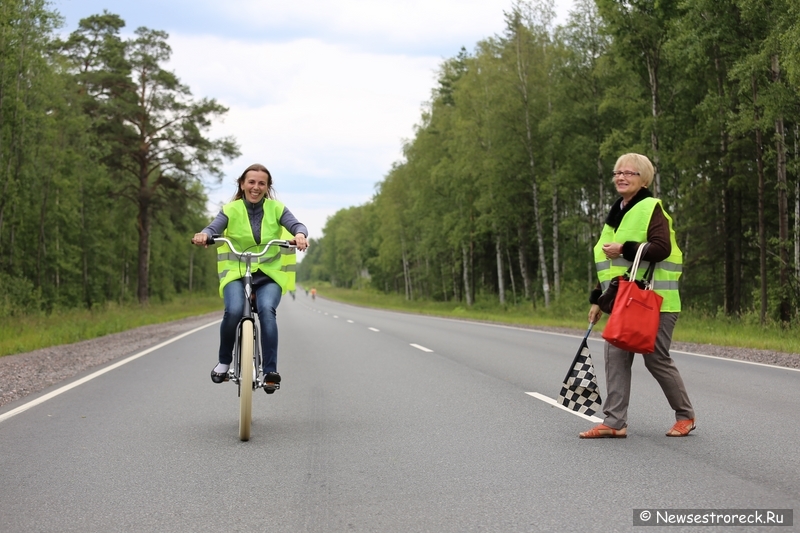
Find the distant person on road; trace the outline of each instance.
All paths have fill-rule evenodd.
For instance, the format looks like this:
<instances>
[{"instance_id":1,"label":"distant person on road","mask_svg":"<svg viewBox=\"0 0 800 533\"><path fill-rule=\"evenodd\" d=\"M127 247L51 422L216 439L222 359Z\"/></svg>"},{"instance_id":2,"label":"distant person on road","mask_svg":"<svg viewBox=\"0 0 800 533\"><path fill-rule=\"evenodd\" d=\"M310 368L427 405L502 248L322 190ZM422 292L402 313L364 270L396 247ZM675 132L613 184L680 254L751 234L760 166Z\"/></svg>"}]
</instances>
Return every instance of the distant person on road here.
<instances>
[{"instance_id":1,"label":"distant person on road","mask_svg":"<svg viewBox=\"0 0 800 533\"><path fill-rule=\"evenodd\" d=\"M316 294L316 288L312 288L311 291L312 301L315 300Z\"/></svg>"},{"instance_id":2,"label":"distant person on road","mask_svg":"<svg viewBox=\"0 0 800 533\"><path fill-rule=\"evenodd\" d=\"M653 288L663 299L654 353L643 355L645 366L659 384L676 416L676 422L665 435L672 437L686 437L695 427L695 414L682 378L669 353L673 331L681 309L678 282L682 269L682 253L677 245L672 219L665 211L660 200L655 198L648 188L653 181L654 169L648 158L640 154L630 153L621 156L616 162L613 173L613 183L621 197L612 206L594 251L595 261L600 283L590 296L589 321L594 324L601 318L602 312L597 304L599 296L613 278L624 274L635 258L640 243L650 243L641 260L656 263L653 278ZM607 396L604 408L605 419L602 423L585 432L580 433L580 438L625 438L627 434L627 418L631 387L631 369L635 354L606 343L604 352L607 389Z\"/></svg>"},{"instance_id":3,"label":"distant person on road","mask_svg":"<svg viewBox=\"0 0 800 533\"><path fill-rule=\"evenodd\" d=\"M242 250L259 250L270 240L281 238L282 228L286 228L294 237L293 241L299 250L304 251L307 247L308 229L280 202L275 200L272 177L267 168L258 163L247 167L237 181L237 191L232 201L225 205L213 221L192 239L193 244L207 247L208 238L216 234L221 234L232 241ZM265 391L270 395L280 388L281 377L277 370L278 331L276 313L282 294L286 292L289 281L288 273L282 270L280 260L253 264L252 282L256 296L261 335L261 342ZM218 270L220 277L220 294L223 298L225 308L220 329L220 344L217 364L211 372L211 380L215 383L221 383L227 380L238 323L244 307L244 271L237 259L228 257L229 248L225 244L218 249Z\"/></svg>"}]
</instances>

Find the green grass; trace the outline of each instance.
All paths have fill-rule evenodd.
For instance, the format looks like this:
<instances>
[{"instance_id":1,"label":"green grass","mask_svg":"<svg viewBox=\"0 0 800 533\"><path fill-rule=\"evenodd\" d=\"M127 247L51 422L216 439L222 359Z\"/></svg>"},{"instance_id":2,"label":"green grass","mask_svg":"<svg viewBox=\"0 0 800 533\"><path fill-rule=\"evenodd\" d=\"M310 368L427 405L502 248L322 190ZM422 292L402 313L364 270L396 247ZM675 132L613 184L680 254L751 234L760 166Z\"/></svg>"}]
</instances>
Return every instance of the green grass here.
<instances>
[{"instance_id":1,"label":"green grass","mask_svg":"<svg viewBox=\"0 0 800 533\"><path fill-rule=\"evenodd\" d=\"M436 302L421 300L407 301L403 296L395 294L386 295L370 289L351 290L332 287L324 282L316 284L318 296L356 305L430 315L529 326L565 327L583 330L587 327L589 305L584 295L573 294L564 296L562 301L554 302L547 310L540 304L535 310L531 304L501 306L497 303L479 299L472 308L468 308L461 302ZM739 318L712 316L690 310L683 310L673 337L675 341L776 351L788 353L800 354L800 327L796 324L790 327L783 327L776 323L760 324L757 316L749 315ZM605 323L605 317L594 327L600 331Z\"/></svg>"},{"instance_id":2,"label":"green grass","mask_svg":"<svg viewBox=\"0 0 800 533\"><path fill-rule=\"evenodd\" d=\"M152 303L148 306L111 304L91 310L66 310L46 315L0 318L0 356L26 352L51 346L72 343L151 324L162 323L222 310L222 301L217 295L180 298L166 303ZM355 290L334 288L324 282L316 285L319 296L356 305L430 315L536 327L564 327L582 330L586 328L588 308L583 295L565 296L545 310L540 304L535 310L531 304L501 306L489 298L481 299L470 308L457 302L437 302L422 300L407 301L403 296L392 294L386 295L373 290ZM712 316L687 310L682 313L674 335L676 341L758 349L800 354L800 331L797 325L786 328L774 323L761 326L756 316L748 315L741 318ZM603 319L595 328L602 329L604 323Z\"/></svg>"},{"instance_id":3,"label":"green grass","mask_svg":"<svg viewBox=\"0 0 800 533\"><path fill-rule=\"evenodd\" d=\"M26 352L51 346L77 342L127 330L146 325L161 323L223 310L222 300L216 295L201 296L177 298L167 303L151 303L146 306L109 304L92 310L78 309L66 310L34 316L6 317L0 319L0 356Z\"/></svg>"}]
</instances>

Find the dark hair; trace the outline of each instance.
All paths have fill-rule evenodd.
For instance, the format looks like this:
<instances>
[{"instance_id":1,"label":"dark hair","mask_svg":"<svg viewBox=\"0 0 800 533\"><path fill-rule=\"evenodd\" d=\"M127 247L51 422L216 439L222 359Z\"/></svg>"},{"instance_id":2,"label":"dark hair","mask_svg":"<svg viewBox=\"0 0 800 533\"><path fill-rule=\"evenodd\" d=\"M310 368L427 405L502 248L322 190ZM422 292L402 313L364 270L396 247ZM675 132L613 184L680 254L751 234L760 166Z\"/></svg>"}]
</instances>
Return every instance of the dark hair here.
<instances>
[{"instance_id":1,"label":"dark hair","mask_svg":"<svg viewBox=\"0 0 800 533\"><path fill-rule=\"evenodd\" d=\"M263 165L257 163L248 166L237 180L237 191L233 198L234 201L242 198L243 196L242 185L248 172L253 171L263 172L267 174L268 178L267 183L267 190L265 197L273 200L275 196L273 186L273 180L271 174L267 168Z\"/></svg>"}]
</instances>

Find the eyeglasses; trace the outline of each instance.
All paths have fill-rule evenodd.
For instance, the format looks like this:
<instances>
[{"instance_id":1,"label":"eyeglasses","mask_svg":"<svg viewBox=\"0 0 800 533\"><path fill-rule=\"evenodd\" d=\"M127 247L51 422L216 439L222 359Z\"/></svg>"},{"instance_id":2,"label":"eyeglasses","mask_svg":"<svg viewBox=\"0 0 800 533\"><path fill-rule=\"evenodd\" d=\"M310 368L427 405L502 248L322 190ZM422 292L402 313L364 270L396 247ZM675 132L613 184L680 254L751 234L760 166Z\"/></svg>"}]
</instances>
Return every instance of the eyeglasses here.
<instances>
[{"instance_id":1,"label":"eyeglasses","mask_svg":"<svg viewBox=\"0 0 800 533\"><path fill-rule=\"evenodd\" d=\"M620 171L616 170L612 172L613 177L623 176L627 178L633 176L639 176L640 174L639 172L625 171Z\"/></svg>"}]
</instances>

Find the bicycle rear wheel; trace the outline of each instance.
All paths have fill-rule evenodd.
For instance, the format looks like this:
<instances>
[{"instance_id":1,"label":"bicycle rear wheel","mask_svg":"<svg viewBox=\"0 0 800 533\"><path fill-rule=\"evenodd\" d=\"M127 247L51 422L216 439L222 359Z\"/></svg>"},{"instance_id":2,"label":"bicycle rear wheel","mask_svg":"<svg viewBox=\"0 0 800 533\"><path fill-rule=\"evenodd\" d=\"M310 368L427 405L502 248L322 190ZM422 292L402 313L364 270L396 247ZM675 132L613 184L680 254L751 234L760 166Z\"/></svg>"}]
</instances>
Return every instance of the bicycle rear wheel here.
<instances>
[{"instance_id":1,"label":"bicycle rear wheel","mask_svg":"<svg viewBox=\"0 0 800 533\"><path fill-rule=\"evenodd\" d=\"M248 441L250 437L252 408L252 397L255 367L254 366L254 337L253 322L244 319L241 326L240 359L240 370L239 393L240 401L239 424L239 438L243 441Z\"/></svg>"}]
</instances>

